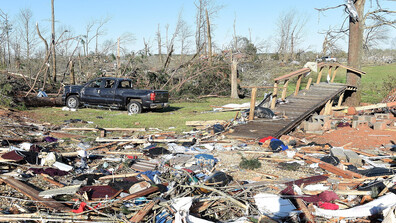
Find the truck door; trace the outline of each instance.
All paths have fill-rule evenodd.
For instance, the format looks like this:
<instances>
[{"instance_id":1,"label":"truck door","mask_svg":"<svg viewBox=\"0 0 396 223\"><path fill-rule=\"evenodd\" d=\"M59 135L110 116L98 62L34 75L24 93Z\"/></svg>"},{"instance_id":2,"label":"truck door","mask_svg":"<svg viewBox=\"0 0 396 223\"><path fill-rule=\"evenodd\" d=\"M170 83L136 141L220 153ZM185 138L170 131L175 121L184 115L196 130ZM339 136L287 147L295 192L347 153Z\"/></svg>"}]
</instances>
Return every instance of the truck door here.
<instances>
[{"instance_id":1,"label":"truck door","mask_svg":"<svg viewBox=\"0 0 396 223\"><path fill-rule=\"evenodd\" d=\"M90 82L83 88L81 92L81 96L82 102L86 102L90 104L100 104L101 102L100 91L101 91L102 79L97 79Z\"/></svg>"},{"instance_id":2,"label":"truck door","mask_svg":"<svg viewBox=\"0 0 396 223\"><path fill-rule=\"evenodd\" d=\"M127 92L131 93L132 88L132 84L130 80L119 80L119 82L116 87L116 93L114 99L114 103L115 103L120 106L125 106L125 104L123 104L125 99L125 93Z\"/></svg>"},{"instance_id":3,"label":"truck door","mask_svg":"<svg viewBox=\"0 0 396 223\"><path fill-rule=\"evenodd\" d=\"M100 96L105 104L110 106L114 104L114 100L116 85L116 80L114 79L104 79L104 83L100 89Z\"/></svg>"}]
</instances>

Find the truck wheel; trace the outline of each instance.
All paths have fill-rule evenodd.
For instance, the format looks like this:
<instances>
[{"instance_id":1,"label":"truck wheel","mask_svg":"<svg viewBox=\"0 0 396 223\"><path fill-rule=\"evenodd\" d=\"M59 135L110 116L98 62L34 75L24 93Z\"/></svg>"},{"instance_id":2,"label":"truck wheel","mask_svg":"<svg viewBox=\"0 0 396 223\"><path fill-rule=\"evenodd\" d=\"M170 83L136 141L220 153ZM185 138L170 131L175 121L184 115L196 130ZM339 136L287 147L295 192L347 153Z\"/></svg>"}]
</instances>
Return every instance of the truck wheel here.
<instances>
[{"instance_id":1,"label":"truck wheel","mask_svg":"<svg viewBox=\"0 0 396 223\"><path fill-rule=\"evenodd\" d=\"M133 114L138 114L142 112L142 107L141 103L140 103L136 101L132 101L127 105L127 109L128 113Z\"/></svg>"},{"instance_id":2,"label":"truck wheel","mask_svg":"<svg viewBox=\"0 0 396 223\"><path fill-rule=\"evenodd\" d=\"M75 109L79 107L80 103L79 98L77 96L73 95L68 97L67 97L66 101L66 105L67 107Z\"/></svg>"}]
</instances>

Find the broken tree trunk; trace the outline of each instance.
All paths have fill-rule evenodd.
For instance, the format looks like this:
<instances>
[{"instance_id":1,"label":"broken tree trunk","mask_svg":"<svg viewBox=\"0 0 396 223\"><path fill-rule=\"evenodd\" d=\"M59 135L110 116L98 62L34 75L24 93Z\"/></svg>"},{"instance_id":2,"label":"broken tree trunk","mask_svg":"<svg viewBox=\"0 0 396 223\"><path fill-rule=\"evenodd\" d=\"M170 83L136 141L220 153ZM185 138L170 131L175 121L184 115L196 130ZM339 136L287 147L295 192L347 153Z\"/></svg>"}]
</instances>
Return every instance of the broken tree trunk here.
<instances>
[{"instance_id":1,"label":"broken tree trunk","mask_svg":"<svg viewBox=\"0 0 396 223\"><path fill-rule=\"evenodd\" d=\"M348 66L350 66L359 69L361 68L362 49L364 25L362 19L363 21L365 0L358 0L354 3L358 13L359 21L353 21L350 17L349 26L349 34L348 57ZM361 98L361 91L360 87L361 77L360 75L350 70L347 70L347 84L353 86L357 88L356 92L353 92L351 96L346 101L347 104L353 106L359 105Z\"/></svg>"},{"instance_id":2,"label":"broken tree trunk","mask_svg":"<svg viewBox=\"0 0 396 223\"><path fill-rule=\"evenodd\" d=\"M52 98L48 97L21 97L16 99L18 102L22 102L28 107L36 107L53 106L60 106L64 105L62 103L61 97Z\"/></svg>"},{"instance_id":3,"label":"broken tree trunk","mask_svg":"<svg viewBox=\"0 0 396 223\"><path fill-rule=\"evenodd\" d=\"M236 60L232 60L231 69L231 98L235 99L239 99L238 93L237 82L237 68L238 62Z\"/></svg>"}]
</instances>

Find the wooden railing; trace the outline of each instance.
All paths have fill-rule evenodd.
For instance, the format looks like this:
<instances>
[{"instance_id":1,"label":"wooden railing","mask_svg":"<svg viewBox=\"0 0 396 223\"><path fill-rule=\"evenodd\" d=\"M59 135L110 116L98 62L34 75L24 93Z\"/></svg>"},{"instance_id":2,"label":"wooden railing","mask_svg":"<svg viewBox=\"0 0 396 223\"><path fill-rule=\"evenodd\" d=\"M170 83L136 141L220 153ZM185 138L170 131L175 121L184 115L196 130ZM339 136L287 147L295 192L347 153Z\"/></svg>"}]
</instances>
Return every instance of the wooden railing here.
<instances>
[{"instance_id":1,"label":"wooden railing","mask_svg":"<svg viewBox=\"0 0 396 223\"><path fill-rule=\"evenodd\" d=\"M271 109L274 109L275 107L278 96L278 89L283 88L282 94L280 99L285 100L288 86L289 82L292 78L297 77L296 88L295 86L294 95L297 95L300 89L301 84L302 80L306 75L308 73L312 71L308 68L303 68L288 74L278 77L274 79L274 87L271 104ZM335 79L337 72L338 68L341 67L354 72L360 75L366 74L364 72L354 68L343 65L339 63L327 63L323 62L317 64L318 74L316 84L320 83L322 76L322 72L325 67L328 67L328 77L330 78L330 82L333 83ZM309 89L313 78L309 78L305 89ZM279 87L279 85L283 80L283 87Z\"/></svg>"},{"instance_id":2,"label":"wooden railing","mask_svg":"<svg viewBox=\"0 0 396 223\"><path fill-rule=\"evenodd\" d=\"M281 97L282 100L285 100L289 83L291 79L297 77L296 88L295 86L294 95L297 95L300 90L302 79L312 70L309 68L303 68L298 70L282 76L275 78L273 87L269 86L242 86L242 88L251 88L252 90L250 107L249 120L254 120L254 115L255 105L257 94L257 89L266 88L272 88L273 90L272 99L270 107L272 109L274 109L278 98L278 94L280 89L282 90ZM343 65L339 63L329 63L323 62L317 64L318 75L316 80L316 84L319 84L322 78L322 73L324 68L328 66L328 77L330 78L330 82L333 83L335 79L337 72L338 68L341 67L354 72L357 74L362 75L366 73L360 70L347 66ZM305 89L309 89L312 82L312 78L309 78ZM339 107L343 97L342 94L338 103ZM326 108L330 107L330 102L326 103Z\"/></svg>"}]
</instances>

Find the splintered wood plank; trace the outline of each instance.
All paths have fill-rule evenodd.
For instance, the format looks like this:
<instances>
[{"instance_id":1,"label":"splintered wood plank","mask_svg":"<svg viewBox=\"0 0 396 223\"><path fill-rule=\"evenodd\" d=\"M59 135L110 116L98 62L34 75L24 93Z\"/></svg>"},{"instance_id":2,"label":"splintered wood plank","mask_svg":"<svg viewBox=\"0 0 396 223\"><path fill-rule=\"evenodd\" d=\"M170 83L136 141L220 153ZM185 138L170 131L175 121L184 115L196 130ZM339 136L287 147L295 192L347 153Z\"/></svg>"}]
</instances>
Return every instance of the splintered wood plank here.
<instances>
[{"instance_id":1,"label":"splintered wood plank","mask_svg":"<svg viewBox=\"0 0 396 223\"><path fill-rule=\"evenodd\" d=\"M136 223L137 223L143 220L143 218L147 215L149 211L151 211L155 204L159 202L159 200L153 200L148 203L133 216L130 220L131 222Z\"/></svg>"},{"instance_id":2,"label":"splintered wood plank","mask_svg":"<svg viewBox=\"0 0 396 223\"><path fill-rule=\"evenodd\" d=\"M59 211L66 212L70 212L71 210L70 208L64 205L53 199L49 199L43 198L38 195L39 193L40 192L31 187L26 184L22 183L22 182L11 177L8 178L4 178L0 179L0 180L16 190L20 192L31 199L35 201L37 201L45 207Z\"/></svg>"}]
</instances>

